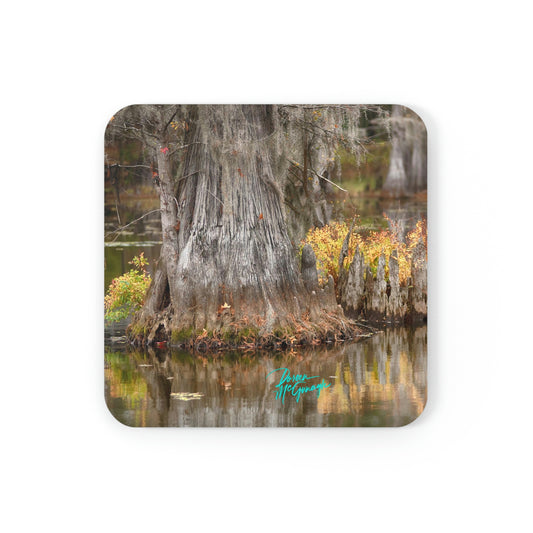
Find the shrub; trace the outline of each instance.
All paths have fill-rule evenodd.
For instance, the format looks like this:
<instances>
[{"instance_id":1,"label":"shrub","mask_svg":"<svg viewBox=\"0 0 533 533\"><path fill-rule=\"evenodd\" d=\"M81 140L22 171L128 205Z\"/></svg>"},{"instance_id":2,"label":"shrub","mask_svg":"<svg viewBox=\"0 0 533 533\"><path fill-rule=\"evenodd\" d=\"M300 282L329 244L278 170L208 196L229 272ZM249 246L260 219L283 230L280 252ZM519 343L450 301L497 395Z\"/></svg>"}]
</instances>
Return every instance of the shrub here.
<instances>
[{"instance_id":1,"label":"shrub","mask_svg":"<svg viewBox=\"0 0 533 533\"><path fill-rule=\"evenodd\" d=\"M146 269L148 262L144 256L144 252L134 258L128 263L134 266L130 271L114 279L109 286L105 299L105 319L108 321L117 321L126 318L142 307L145 298L146 292L151 282L151 278Z\"/></svg>"},{"instance_id":2,"label":"shrub","mask_svg":"<svg viewBox=\"0 0 533 533\"><path fill-rule=\"evenodd\" d=\"M388 260L393 250L397 250L398 256L400 283L405 284L411 274L411 260L414 249L421 239L427 250L427 232L425 220L419 220L414 229L407 234L405 242L399 241L397 230L394 223L384 215L391 225L392 229L376 232L372 232L365 238L358 232L361 228L356 223L350 238L348 255L344 262L344 268L348 269L358 245L374 275L376 274L380 254L384 254L387 260L387 265L385 275L388 280ZM309 231L306 238L301 244L301 249L306 242L311 245L317 257L317 269L321 286L327 283L328 276L331 275L336 283L338 279L338 261L344 240L349 230L348 225L344 222L334 222L321 228L314 228Z\"/></svg>"}]
</instances>

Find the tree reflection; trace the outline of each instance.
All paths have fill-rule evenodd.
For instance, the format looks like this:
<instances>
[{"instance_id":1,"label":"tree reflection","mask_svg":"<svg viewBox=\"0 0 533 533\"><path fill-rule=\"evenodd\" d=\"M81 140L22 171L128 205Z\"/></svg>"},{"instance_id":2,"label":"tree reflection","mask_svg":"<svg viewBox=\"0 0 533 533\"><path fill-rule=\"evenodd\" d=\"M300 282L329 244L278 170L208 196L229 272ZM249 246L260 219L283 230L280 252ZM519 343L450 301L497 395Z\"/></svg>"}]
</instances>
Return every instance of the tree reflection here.
<instances>
[{"instance_id":1,"label":"tree reflection","mask_svg":"<svg viewBox=\"0 0 533 533\"><path fill-rule=\"evenodd\" d=\"M279 353L226 353L214 356L174 350L120 351L106 347L106 400L109 408L116 418L127 425L136 426L250 427L257 426L397 426L409 423L420 415L426 403L426 326L411 330L405 328L389 329L361 342L318 349ZM292 374L317 375L332 384L318 398L314 392L304 393L298 402L292 397L287 396L284 404L275 398L275 378L264 379L275 368L289 368Z\"/></svg>"}]
</instances>

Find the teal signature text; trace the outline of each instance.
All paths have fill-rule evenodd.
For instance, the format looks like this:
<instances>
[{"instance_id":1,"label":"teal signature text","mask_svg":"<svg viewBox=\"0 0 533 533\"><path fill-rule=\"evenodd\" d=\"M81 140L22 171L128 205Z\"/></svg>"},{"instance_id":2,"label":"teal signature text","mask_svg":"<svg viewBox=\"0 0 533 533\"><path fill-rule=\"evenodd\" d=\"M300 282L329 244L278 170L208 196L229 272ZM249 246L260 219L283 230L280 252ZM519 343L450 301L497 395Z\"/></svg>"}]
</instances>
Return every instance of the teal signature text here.
<instances>
[{"instance_id":1,"label":"teal signature text","mask_svg":"<svg viewBox=\"0 0 533 533\"><path fill-rule=\"evenodd\" d=\"M299 374L291 375L289 369L285 368L279 368L272 371L267 374L266 378L276 372L282 371L280 379L278 383L275 387L277 389L276 394L276 399L281 399L283 405L284 403L286 393L289 393L296 398L296 402L299 402L301 395L307 392L316 391L318 399L322 390L329 387L332 384L325 382L323 378L321 383L310 384L306 382L312 379L320 378L320 376L308 376L305 374Z\"/></svg>"}]
</instances>

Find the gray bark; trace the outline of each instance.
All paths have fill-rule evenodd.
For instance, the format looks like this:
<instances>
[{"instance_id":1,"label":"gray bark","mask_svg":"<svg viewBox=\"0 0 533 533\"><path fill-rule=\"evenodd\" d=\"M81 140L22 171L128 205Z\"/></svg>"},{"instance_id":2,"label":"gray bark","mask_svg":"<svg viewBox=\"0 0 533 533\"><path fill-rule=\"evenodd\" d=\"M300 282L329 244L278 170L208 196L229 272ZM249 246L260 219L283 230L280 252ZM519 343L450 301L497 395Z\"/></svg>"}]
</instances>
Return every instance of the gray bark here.
<instances>
[{"instance_id":1,"label":"gray bark","mask_svg":"<svg viewBox=\"0 0 533 533\"><path fill-rule=\"evenodd\" d=\"M387 303L387 319L394 324L402 324L406 317L408 311L407 300L407 296L408 288L400 286L398 255L397 250L393 250L389 259L389 276L390 292Z\"/></svg>"},{"instance_id":2,"label":"gray bark","mask_svg":"<svg viewBox=\"0 0 533 533\"><path fill-rule=\"evenodd\" d=\"M412 311L412 318L414 322L418 322L427 316L427 273L426 252L423 243L419 241L413 253L411 269L412 277L412 290L410 296L410 304Z\"/></svg>"},{"instance_id":3,"label":"gray bark","mask_svg":"<svg viewBox=\"0 0 533 533\"><path fill-rule=\"evenodd\" d=\"M385 266L386 260L384 255L379 256L376 279L374 280L371 274L367 276L367 288L366 292L367 296L367 307L366 312L369 319L372 320L383 317L386 313L387 305L387 284L385 278Z\"/></svg>"},{"instance_id":4,"label":"gray bark","mask_svg":"<svg viewBox=\"0 0 533 533\"><path fill-rule=\"evenodd\" d=\"M426 131L424 124L412 111L402 106L395 105L392 110L391 119L391 149L389 171L383 189L385 191L393 196L399 197L424 190L427 186Z\"/></svg>"},{"instance_id":5,"label":"gray bark","mask_svg":"<svg viewBox=\"0 0 533 533\"><path fill-rule=\"evenodd\" d=\"M160 264L136 329L146 320L150 329L149 340L157 338L162 323L148 320L165 310L160 307L163 302L169 303L172 317L167 333L174 332L173 338L180 339L205 331L232 332L251 324L261 335L267 335L276 330L295 329L305 320L328 323L333 315L344 324L342 310L337 307L332 279L324 290L319 290L314 253L305 252L302 276L297 268L293 246L289 237L284 201L284 182L290 162L286 151L277 144L280 130L279 117L275 106L198 106L190 116L190 128L182 141L186 148L175 191L171 177L170 155L162 150L164 142L158 147L157 156L159 168L161 213L163 240ZM309 166L318 164L305 160Z\"/></svg>"},{"instance_id":6,"label":"gray bark","mask_svg":"<svg viewBox=\"0 0 533 533\"><path fill-rule=\"evenodd\" d=\"M305 286L309 291L318 290L319 283L318 282L318 275L316 267L316 256L310 244L305 244L302 250L301 261L301 268L302 278Z\"/></svg>"},{"instance_id":7,"label":"gray bark","mask_svg":"<svg viewBox=\"0 0 533 533\"><path fill-rule=\"evenodd\" d=\"M365 283L364 278L365 266L364 257L357 247L351 264L348 271L346 285L340 290L341 296L341 303L347 315L357 317L363 311L365 292Z\"/></svg>"},{"instance_id":8,"label":"gray bark","mask_svg":"<svg viewBox=\"0 0 533 533\"><path fill-rule=\"evenodd\" d=\"M389 282L385 278L385 268L387 264L385 256L380 256L375 278L369 266L365 264L364 258L357 248L349 268L346 282L340 289L340 301L347 316L366 319L371 323L379 325L386 324L400 325L409 323L420 324L424 322L427 316L427 275L426 252L424 244L420 242L413 253L411 269L412 276L405 285L400 285L398 255L396 249L392 253L388 261L389 273Z\"/></svg>"}]
</instances>

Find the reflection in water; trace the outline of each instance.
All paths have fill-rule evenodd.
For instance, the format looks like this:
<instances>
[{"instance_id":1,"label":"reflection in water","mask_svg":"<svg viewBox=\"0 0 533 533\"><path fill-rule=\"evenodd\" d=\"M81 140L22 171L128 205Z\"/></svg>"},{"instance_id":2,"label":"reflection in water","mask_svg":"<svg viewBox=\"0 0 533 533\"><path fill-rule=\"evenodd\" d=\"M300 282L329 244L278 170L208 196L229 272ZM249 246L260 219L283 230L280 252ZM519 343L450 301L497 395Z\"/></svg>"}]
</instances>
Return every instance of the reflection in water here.
<instances>
[{"instance_id":1,"label":"reflection in water","mask_svg":"<svg viewBox=\"0 0 533 533\"><path fill-rule=\"evenodd\" d=\"M130 426L223 426L227 427L280 426L402 426L417 418L423 410L426 400L426 353L427 339L426 326L412 330L405 328L389 329L361 342L311 350L277 353L231 352L214 357L175 350L132 351L123 345L105 346L105 391L108 407L117 419ZM288 368L292 374L319 376L331 384L319 397L313 392L303 393L298 403L293 396L286 396L284 404L276 396L275 385L279 382L280 372L266 378L268 373L277 368Z\"/></svg>"}]
</instances>

